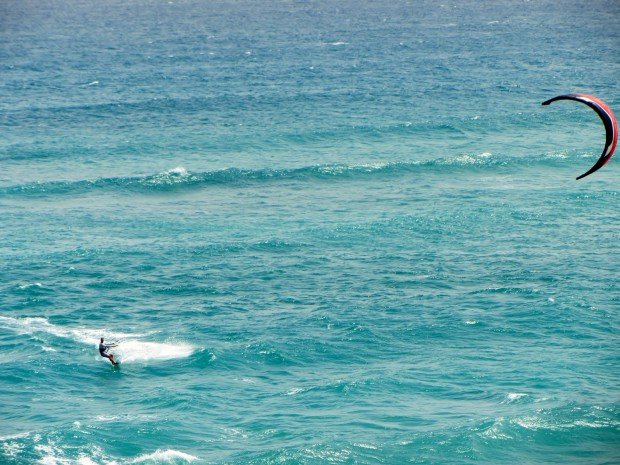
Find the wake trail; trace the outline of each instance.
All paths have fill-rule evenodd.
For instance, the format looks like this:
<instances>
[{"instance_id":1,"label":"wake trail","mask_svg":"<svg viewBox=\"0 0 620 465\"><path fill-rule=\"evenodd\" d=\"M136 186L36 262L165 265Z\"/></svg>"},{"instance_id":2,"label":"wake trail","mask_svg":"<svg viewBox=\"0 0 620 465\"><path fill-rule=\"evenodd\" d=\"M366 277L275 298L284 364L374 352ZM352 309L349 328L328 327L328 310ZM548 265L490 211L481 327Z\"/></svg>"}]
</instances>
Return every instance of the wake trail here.
<instances>
[{"instance_id":1,"label":"wake trail","mask_svg":"<svg viewBox=\"0 0 620 465\"><path fill-rule=\"evenodd\" d=\"M111 350L114 355L119 355L124 363L154 361L161 361L188 357L198 349L187 343L156 342L143 340L149 334L129 333L121 332L99 328L71 328L52 324L46 318L38 317L15 318L0 316L0 327L7 329L19 334L31 335L46 334L96 348L100 337L105 337L107 341L119 341L119 345Z\"/></svg>"}]
</instances>

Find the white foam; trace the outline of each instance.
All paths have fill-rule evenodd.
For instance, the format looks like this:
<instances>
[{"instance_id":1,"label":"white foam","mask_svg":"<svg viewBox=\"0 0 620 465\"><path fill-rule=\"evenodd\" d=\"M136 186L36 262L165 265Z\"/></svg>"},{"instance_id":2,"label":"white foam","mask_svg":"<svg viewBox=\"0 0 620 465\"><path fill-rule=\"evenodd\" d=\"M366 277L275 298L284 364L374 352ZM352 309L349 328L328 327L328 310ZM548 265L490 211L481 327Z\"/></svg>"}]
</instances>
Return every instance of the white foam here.
<instances>
[{"instance_id":1,"label":"white foam","mask_svg":"<svg viewBox=\"0 0 620 465\"><path fill-rule=\"evenodd\" d=\"M27 432L18 433L4 436L0 436L0 441L4 441L18 439L27 438L32 433L27 431Z\"/></svg>"},{"instance_id":2,"label":"white foam","mask_svg":"<svg viewBox=\"0 0 620 465\"><path fill-rule=\"evenodd\" d=\"M1 445L5 455L9 457L15 457L25 448L24 444L22 444L15 442L8 442Z\"/></svg>"},{"instance_id":3,"label":"white foam","mask_svg":"<svg viewBox=\"0 0 620 465\"><path fill-rule=\"evenodd\" d=\"M503 431L505 422L502 416L495 421L491 427L485 430L481 434L481 436L486 437L492 439L498 439L502 440L511 439L511 437Z\"/></svg>"},{"instance_id":4,"label":"white foam","mask_svg":"<svg viewBox=\"0 0 620 465\"><path fill-rule=\"evenodd\" d=\"M36 283L24 284L19 286L19 287L20 290L24 290L32 287L36 287L40 288L43 286L42 283L38 282L34 282Z\"/></svg>"},{"instance_id":5,"label":"white foam","mask_svg":"<svg viewBox=\"0 0 620 465\"><path fill-rule=\"evenodd\" d=\"M81 465L98 465L97 462L95 462L90 458L86 456L80 456L77 461L78 464Z\"/></svg>"},{"instance_id":6,"label":"white foam","mask_svg":"<svg viewBox=\"0 0 620 465\"><path fill-rule=\"evenodd\" d=\"M195 348L189 344L181 343L160 343L135 340L122 341L118 348L114 349L114 352L119 354L123 363L138 361L159 360L166 360L189 357L194 352Z\"/></svg>"},{"instance_id":7,"label":"white foam","mask_svg":"<svg viewBox=\"0 0 620 465\"><path fill-rule=\"evenodd\" d=\"M545 158L552 159L564 159L568 158L568 152L566 151L558 151L556 152L549 152L545 154Z\"/></svg>"},{"instance_id":8,"label":"white foam","mask_svg":"<svg viewBox=\"0 0 620 465\"><path fill-rule=\"evenodd\" d=\"M46 444L35 444L35 450L39 455L37 463L44 465L114 465L134 463L141 463L154 464L177 463L184 462L189 463L199 459L196 456L183 452L172 449L158 449L154 452L140 455L132 459L119 459L105 455L99 446L93 446L91 450L87 452L81 451L77 457L69 457L65 446L56 444L54 441L50 441ZM20 445L11 445L8 452L19 453L24 447L23 443ZM6 444L3 451L7 452Z\"/></svg>"},{"instance_id":9,"label":"white foam","mask_svg":"<svg viewBox=\"0 0 620 465\"><path fill-rule=\"evenodd\" d=\"M166 462L170 463L176 460L183 460L187 462L191 462L197 460L198 458L189 454L171 449L163 450L157 449L154 453L141 455L134 459L129 463L140 463L149 461L154 462Z\"/></svg>"},{"instance_id":10,"label":"white foam","mask_svg":"<svg viewBox=\"0 0 620 465\"><path fill-rule=\"evenodd\" d=\"M547 430L556 431L567 430L579 427L595 428L610 427L617 428L619 423L614 421L607 421L603 420L599 421L595 420L591 421L581 419L573 421L566 421L564 422L546 419L538 417L530 416L515 420L516 424L526 429L535 430Z\"/></svg>"},{"instance_id":11,"label":"white foam","mask_svg":"<svg viewBox=\"0 0 620 465\"><path fill-rule=\"evenodd\" d=\"M108 465L118 465L117 461L103 455L97 446L92 452L95 456L91 457L81 452L77 459L68 458L63 450L54 443L44 445L38 445L34 448L41 456L37 462L43 465L98 465L101 463ZM163 450L157 449L155 452L141 455L132 460L122 462L124 463L177 463L181 461L189 463L199 459L189 454L179 451L171 449ZM95 460L101 460L104 462L99 462Z\"/></svg>"},{"instance_id":12,"label":"white foam","mask_svg":"<svg viewBox=\"0 0 620 465\"><path fill-rule=\"evenodd\" d=\"M510 403L518 400L522 398L527 396L527 394L523 393L517 393L511 392L506 395L506 400L502 403Z\"/></svg>"},{"instance_id":13,"label":"white foam","mask_svg":"<svg viewBox=\"0 0 620 465\"><path fill-rule=\"evenodd\" d=\"M145 336L145 334L128 333L116 332L104 329L72 328L67 328L51 324L46 318L38 317L15 318L0 316L0 325L18 332L22 334L47 333L58 337L71 339L84 344L96 344L104 332L107 338L116 339Z\"/></svg>"},{"instance_id":14,"label":"white foam","mask_svg":"<svg viewBox=\"0 0 620 465\"><path fill-rule=\"evenodd\" d=\"M188 171L182 166L178 166L171 169L160 173L156 175L147 177L141 181L144 184L150 186L159 186L172 185L184 182L188 179L189 175Z\"/></svg>"},{"instance_id":15,"label":"white foam","mask_svg":"<svg viewBox=\"0 0 620 465\"><path fill-rule=\"evenodd\" d=\"M39 445L35 446L35 450L41 454L41 458L37 461L43 465L71 465L71 461L68 459L62 456L62 451L54 445L50 444L51 445Z\"/></svg>"},{"instance_id":16,"label":"white foam","mask_svg":"<svg viewBox=\"0 0 620 465\"><path fill-rule=\"evenodd\" d=\"M542 419L534 416L529 416L527 417L519 418L514 421L517 425L523 428L530 430L534 430L545 429L554 430L559 429L555 425L551 425L546 422Z\"/></svg>"},{"instance_id":17,"label":"white foam","mask_svg":"<svg viewBox=\"0 0 620 465\"><path fill-rule=\"evenodd\" d=\"M165 172L164 174L180 176L186 176L187 174L187 170L183 166L179 166Z\"/></svg>"},{"instance_id":18,"label":"white foam","mask_svg":"<svg viewBox=\"0 0 620 465\"><path fill-rule=\"evenodd\" d=\"M490 151L477 154L464 154L451 158L443 160L443 163L449 165L474 165L483 163L484 161L493 157L493 155Z\"/></svg>"},{"instance_id":19,"label":"white foam","mask_svg":"<svg viewBox=\"0 0 620 465\"><path fill-rule=\"evenodd\" d=\"M377 450L378 448L378 447L371 444L359 443L358 444L354 444L355 446L366 449Z\"/></svg>"},{"instance_id":20,"label":"white foam","mask_svg":"<svg viewBox=\"0 0 620 465\"><path fill-rule=\"evenodd\" d=\"M100 415L96 417L96 421L99 422L110 422L115 421L121 418L119 415L113 416Z\"/></svg>"}]
</instances>

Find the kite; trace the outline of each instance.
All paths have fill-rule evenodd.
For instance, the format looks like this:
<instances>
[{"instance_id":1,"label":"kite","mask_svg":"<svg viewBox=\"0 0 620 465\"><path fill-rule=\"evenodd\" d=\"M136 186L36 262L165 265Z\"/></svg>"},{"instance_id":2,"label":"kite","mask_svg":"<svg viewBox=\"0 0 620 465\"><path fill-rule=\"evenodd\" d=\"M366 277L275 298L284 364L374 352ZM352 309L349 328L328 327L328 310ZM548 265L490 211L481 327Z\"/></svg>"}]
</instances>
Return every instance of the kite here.
<instances>
[{"instance_id":1,"label":"kite","mask_svg":"<svg viewBox=\"0 0 620 465\"><path fill-rule=\"evenodd\" d=\"M616 148L618 139L618 124L616 118L608 105L597 97L586 94L566 94L552 98L543 102L542 105L548 105L553 102L559 100L574 100L585 104L594 110L603 122L606 132L606 142L602 154L595 164L586 172L576 178L578 180L593 173L605 165L612 157Z\"/></svg>"}]
</instances>

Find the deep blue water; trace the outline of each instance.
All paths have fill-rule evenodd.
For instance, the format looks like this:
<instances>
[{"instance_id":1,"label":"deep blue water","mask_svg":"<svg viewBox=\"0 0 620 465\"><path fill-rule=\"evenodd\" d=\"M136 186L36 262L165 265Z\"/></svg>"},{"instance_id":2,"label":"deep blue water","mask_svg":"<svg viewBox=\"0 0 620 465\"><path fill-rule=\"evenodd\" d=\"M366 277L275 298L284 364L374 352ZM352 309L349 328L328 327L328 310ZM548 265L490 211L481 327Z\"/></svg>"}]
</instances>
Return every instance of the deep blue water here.
<instances>
[{"instance_id":1,"label":"deep blue water","mask_svg":"<svg viewBox=\"0 0 620 465\"><path fill-rule=\"evenodd\" d=\"M260 464L608 464L620 462L619 208L617 159L582 181L574 180L597 160L604 140L602 124L589 108L571 101L540 107L541 101L566 92L594 93L620 112L620 5L613 1L384 2L248 1L7 1L0 3L0 320L0 463L62 465L151 463ZM95 349L100 336L120 341L121 368L114 369Z\"/></svg>"}]
</instances>

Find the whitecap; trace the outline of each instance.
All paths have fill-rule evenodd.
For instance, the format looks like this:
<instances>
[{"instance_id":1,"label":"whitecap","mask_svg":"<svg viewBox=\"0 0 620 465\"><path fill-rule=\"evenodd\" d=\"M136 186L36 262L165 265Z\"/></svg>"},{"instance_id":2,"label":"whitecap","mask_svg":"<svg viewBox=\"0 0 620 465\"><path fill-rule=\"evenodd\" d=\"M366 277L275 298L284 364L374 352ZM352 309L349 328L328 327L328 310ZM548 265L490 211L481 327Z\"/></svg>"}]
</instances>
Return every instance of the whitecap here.
<instances>
[{"instance_id":1,"label":"whitecap","mask_svg":"<svg viewBox=\"0 0 620 465\"><path fill-rule=\"evenodd\" d=\"M519 418L513 422L524 429L533 430L546 429L553 430L558 429L554 425L550 425L546 423L541 419L537 417L531 416Z\"/></svg>"},{"instance_id":2,"label":"whitecap","mask_svg":"<svg viewBox=\"0 0 620 465\"><path fill-rule=\"evenodd\" d=\"M141 181L142 184L150 186L158 186L173 185L179 183L184 182L189 178L189 174L186 168L182 166L178 166L171 169L160 173L156 175L147 177Z\"/></svg>"},{"instance_id":3,"label":"whitecap","mask_svg":"<svg viewBox=\"0 0 620 465\"><path fill-rule=\"evenodd\" d=\"M36 283L24 284L19 286L18 288L21 290L29 289L30 288L35 287L39 288L43 287L42 283L38 282L34 282Z\"/></svg>"},{"instance_id":4,"label":"whitecap","mask_svg":"<svg viewBox=\"0 0 620 465\"><path fill-rule=\"evenodd\" d=\"M25 446L24 445L17 442L7 442L2 445L2 449L6 455L6 456L11 457L15 457L23 450Z\"/></svg>"},{"instance_id":5,"label":"whitecap","mask_svg":"<svg viewBox=\"0 0 620 465\"><path fill-rule=\"evenodd\" d=\"M242 429L236 428L228 428L224 427L223 430L225 434L224 434L223 438L230 437L240 437L245 439L248 438L248 434L243 431Z\"/></svg>"},{"instance_id":6,"label":"whitecap","mask_svg":"<svg viewBox=\"0 0 620 465\"><path fill-rule=\"evenodd\" d=\"M527 396L527 394L523 393L519 393L511 392L506 395L505 400L501 403L511 403L516 401L522 398Z\"/></svg>"},{"instance_id":7,"label":"whitecap","mask_svg":"<svg viewBox=\"0 0 620 465\"><path fill-rule=\"evenodd\" d=\"M100 423L103 422L110 422L115 421L121 418L122 417L118 415L114 416L104 415L100 415L96 417L96 421Z\"/></svg>"},{"instance_id":8,"label":"whitecap","mask_svg":"<svg viewBox=\"0 0 620 465\"><path fill-rule=\"evenodd\" d=\"M481 433L481 436L486 437L490 439L500 439L502 440L511 439L511 437L503 431L504 423L504 418L500 417L495 421L492 426L488 428Z\"/></svg>"},{"instance_id":9,"label":"whitecap","mask_svg":"<svg viewBox=\"0 0 620 465\"><path fill-rule=\"evenodd\" d=\"M484 163L484 161L493 157L493 154L490 152L483 152L478 154L464 154L451 158L443 160L443 164L452 165L456 164L459 165L473 165L477 164Z\"/></svg>"},{"instance_id":10,"label":"whitecap","mask_svg":"<svg viewBox=\"0 0 620 465\"><path fill-rule=\"evenodd\" d=\"M52 444L48 445L42 445L40 444L35 446L35 450L41 454L41 458L39 459L39 463L43 465L67 465L70 463L69 460L64 457L61 450Z\"/></svg>"},{"instance_id":11,"label":"whitecap","mask_svg":"<svg viewBox=\"0 0 620 465\"><path fill-rule=\"evenodd\" d=\"M78 458L77 463L80 465L98 465L97 462L95 462L90 458L84 455L82 455Z\"/></svg>"},{"instance_id":12,"label":"whitecap","mask_svg":"<svg viewBox=\"0 0 620 465\"><path fill-rule=\"evenodd\" d=\"M545 158L550 159L564 159L568 158L568 152L566 151L559 151L555 152L549 152L545 154L544 155Z\"/></svg>"},{"instance_id":13,"label":"whitecap","mask_svg":"<svg viewBox=\"0 0 620 465\"><path fill-rule=\"evenodd\" d=\"M126 333L111 331L104 329L70 328L55 325L49 322L48 319L41 317L34 317L16 318L0 316L0 325L8 329L10 329L22 334L47 333L58 337L71 339L84 344L96 344L101 336L105 334L107 338L114 339L121 339L131 337L141 337L147 334Z\"/></svg>"},{"instance_id":14,"label":"whitecap","mask_svg":"<svg viewBox=\"0 0 620 465\"><path fill-rule=\"evenodd\" d=\"M187 174L187 169L182 166L178 166L165 172L164 174L180 176L186 176Z\"/></svg>"},{"instance_id":15,"label":"whitecap","mask_svg":"<svg viewBox=\"0 0 620 465\"><path fill-rule=\"evenodd\" d=\"M186 453L171 449L163 450L157 449L156 451L150 454L144 454L139 456L131 461L130 463L155 462L166 462L171 463L178 460L183 460L187 462L191 462L197 460L197 457Z\"/></svg>"},{"instance_id":16,"label":"whitecap","mask_svg":"<svg viewBox=\"0 0 620 465\"><path fill-rule=\"evenodd\" d=\"M18 433L5 436L0 436L0 441L5 441L10 440L27 438L32 433L28 431L26 432Z\"/></svg>"},{"instance_id":17,"label":"whitecap","mask_svg":"<svg viewBox=\"0 0 620 465\"><path fill-rule=\"evenodd\" d=\"M358 444L354 444L355 446L366 449L377 450L378 448L378 447L371 444L359 443Z\"/></svg>"}]
</instances>

